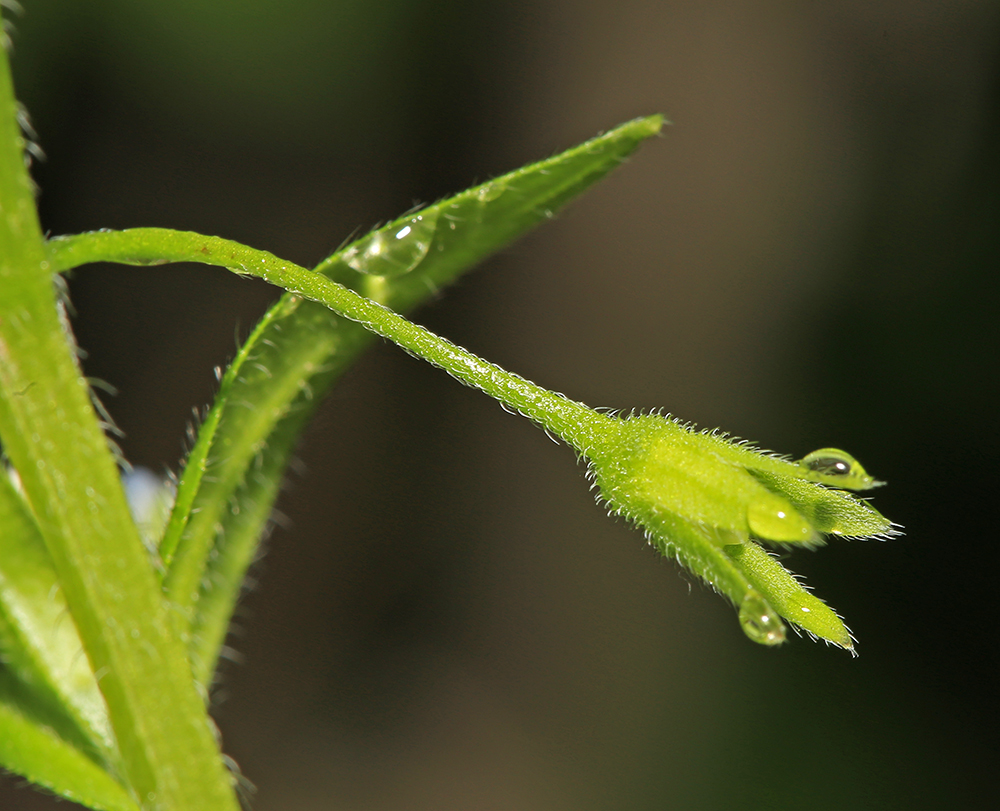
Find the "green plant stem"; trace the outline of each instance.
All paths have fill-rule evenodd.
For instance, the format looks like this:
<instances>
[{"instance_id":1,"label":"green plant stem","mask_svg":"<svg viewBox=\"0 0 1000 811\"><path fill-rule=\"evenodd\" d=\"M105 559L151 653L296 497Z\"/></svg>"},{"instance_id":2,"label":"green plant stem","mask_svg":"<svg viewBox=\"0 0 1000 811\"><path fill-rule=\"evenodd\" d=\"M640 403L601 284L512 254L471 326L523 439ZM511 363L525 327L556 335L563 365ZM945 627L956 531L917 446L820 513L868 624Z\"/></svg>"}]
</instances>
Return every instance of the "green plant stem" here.
<instances>
[{"instance_id":1,"label":"green plant stem","mask_svg":"<svg viewBox=\"0 0 1000 811\"><path fill-rule=\"evenodd\" d=\"M50 260L58 271L101 260L141 266L169 262L198 262L227 268L239 274L256 276L300 296L318 302L451 374L458 380L489 395L555 434L584 454L616 429L616 421L582 404L552 392L495 365L413 323L393 311L317 273L281 259L272 254L217 237L153 228L140 228L121 231L105 231L55 238L48 243Z\"/></svg>"},{"instance_id":2,"label":"green plant stem","mask_svg":"<svg viewBox=\"0 0 1000 811\"><path fill-rule=\"evenodd\" d=\"M0 343L0 432L8 458L18 472L107 705L121 758L112 764L144 808L192 811L196 809L234 809L238 806L201 701L190 678L185 649L176 635L149 559L130 517L115 465L59 315L53 283L21 149L8 62L0 52Z\"/></svg>"}]
</instances>

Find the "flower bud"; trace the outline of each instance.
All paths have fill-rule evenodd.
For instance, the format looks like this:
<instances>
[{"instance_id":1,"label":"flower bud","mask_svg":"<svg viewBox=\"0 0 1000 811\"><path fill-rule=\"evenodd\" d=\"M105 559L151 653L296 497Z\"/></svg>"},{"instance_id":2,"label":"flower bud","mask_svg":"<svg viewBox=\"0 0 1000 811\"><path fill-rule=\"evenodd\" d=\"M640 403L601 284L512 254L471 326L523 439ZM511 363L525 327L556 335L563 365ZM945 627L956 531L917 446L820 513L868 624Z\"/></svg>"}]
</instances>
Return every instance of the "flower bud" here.
<instances>
[{"instance_id":1,"label":"flower bud","mask_svg":"<svg viewBox=\"0 0 1000 811\"><path fill-rule=\"evenodd\" d=\"M846 649L854 648L850 634L838 616L809 592L757 542L818 546L826 534L860 537L887 537L895 533L890 522L866 503L837 488L866 489L877 484L853 457L836 449L822 449L796 463L761 451L716 432L704 432L660 414L644 414L617 419L615 429L603 431L604 439L586 448L592 476L601 496L615 514L620 514L644 528L651 543L667 556L673 557L728 598L740 609L740 622L750 639L769 646L784 641L784 629L777 615L814 635Z\"/></svg>"}]
</instances>

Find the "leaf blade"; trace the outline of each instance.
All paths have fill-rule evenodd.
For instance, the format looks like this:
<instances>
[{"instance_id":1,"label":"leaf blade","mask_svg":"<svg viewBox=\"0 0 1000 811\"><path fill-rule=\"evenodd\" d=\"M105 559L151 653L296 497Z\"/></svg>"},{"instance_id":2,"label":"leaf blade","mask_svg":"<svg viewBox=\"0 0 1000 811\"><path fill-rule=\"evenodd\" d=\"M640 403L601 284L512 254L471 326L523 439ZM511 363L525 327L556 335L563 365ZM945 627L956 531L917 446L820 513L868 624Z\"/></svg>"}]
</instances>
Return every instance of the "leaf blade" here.
<instances>
[{"instance_id":1,"label":"leaf blade","mask_svg":"<svg viewBox=\"0 0 1000 811\"><path fill-rule=\"evenodd\" d=\"M105 705L59 584L58 578L36 524L6 474L0 470L0 575L0 649L6 666L53 706L66 714L89 744L109 762L117 760L116 748Z\"/></svg>"},{"instance_id":2,"label":"leaf blade","mask_svg":"<svg viewBox=\"0 0 1000 811\"><path fill-rule=\"evenodd\" d=\"M37 716L17 695L17 689L8 673L0 671L0 766L22 776L62 797L99 811L139 811L139 807L124 788L106 771L82 752L55 733L45 718Z\"/></svg>"}]
</instances>

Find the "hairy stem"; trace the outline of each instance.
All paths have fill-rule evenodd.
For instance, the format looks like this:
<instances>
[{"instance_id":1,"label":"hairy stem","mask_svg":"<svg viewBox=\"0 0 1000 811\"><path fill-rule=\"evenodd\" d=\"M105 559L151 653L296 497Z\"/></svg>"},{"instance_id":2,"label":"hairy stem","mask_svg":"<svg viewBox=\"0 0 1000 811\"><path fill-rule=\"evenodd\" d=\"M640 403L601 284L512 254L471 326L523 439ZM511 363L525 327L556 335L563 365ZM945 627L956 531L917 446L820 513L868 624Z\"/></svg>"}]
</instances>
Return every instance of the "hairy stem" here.
<instances>
[{"instance_id":1,"label":"hairy stem","mask_svg":"<svg viewBox=\"0 0 1000 811\"><path fill-rule=\"evenodd\" d=\"M412 322L388 308L324 276L262 251L217 237L153 228L140 228L121 231L105 231L55 238L48 243L50 260L58 271L101 260L136 265L162 264L168 262L197 262L224 267L238 274L256 276L300 296L318 302L451 374L458 380L480 390L551 431L585 455L596 442L615 430L616 421L564 396L554 393L491 363Z\"/></svg>"}]
</instances>

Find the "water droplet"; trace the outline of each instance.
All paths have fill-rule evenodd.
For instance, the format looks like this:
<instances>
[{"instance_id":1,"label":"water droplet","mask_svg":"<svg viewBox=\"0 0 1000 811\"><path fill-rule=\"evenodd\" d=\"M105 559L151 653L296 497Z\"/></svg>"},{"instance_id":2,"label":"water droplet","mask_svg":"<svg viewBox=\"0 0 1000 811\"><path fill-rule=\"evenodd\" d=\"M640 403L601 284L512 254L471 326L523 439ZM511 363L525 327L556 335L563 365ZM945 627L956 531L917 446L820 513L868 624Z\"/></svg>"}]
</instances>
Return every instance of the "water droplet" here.
<instances>
[{"instance_id":1,"label":"water droplet","mask_svg":"<svg viewBox=\"0 0 1000 811\"><path fill-rule=\"evenodd\" d=\"M835 448L825 448L810 453L798 463L804 467L812 474L809 478L820 482L847 489L856 490L869 489L883 484L869 475L855 458L843 451Z\"/></svg>"},{"instance_id":2,"label":"water droplet","mask_svg":"<svg viewBox=\"0 0 1000 811\"><path fill-rule=\"evenodd\" d=\"M812 526L785 498L772 494L756 498L750 505L747 512L747 520L752 534L760 539L784 543L808 543L816 540L816 534Z\"/></svg>"},{"instance_id":3,"label":"water droplet","mask_svg":"<svg viewBox=\"0 0 1000 811\"><path fill-rule=\"evenodd\" d=\"M396 223L389 227L382 228L363 238L347 249L343 255L344 261L356 271L370 275L384 277L397 277L413 271L427 255L436 230L438 215L436 211L428 211L412 217L402 223Z\"/></svg>"},{"instance_id":4,"label":"water droplet","mask_svg":"<svg viewBox=\"0 0 1000 811\"><path fill-rule=\"evenodd\" d=\"M779 616L757 591L751 589L745 596L741 604L739 612L739 621L744 632L751 640L759 644L771 646L784 643L786 630Z\"/></svg>"},{"instance_id":5,"label":"water droplet","mask_svg":"<svg viewBox=\"0 0 1000 811\"><path fill-rule=\"evenodd\" d=\"M478 200L485 203L493 201L500 197L507 188L507 183L499 181L493 181L484 184L479 187L476 192L476 196Z\"/></svg>"}]
</instances>

